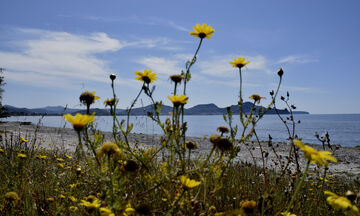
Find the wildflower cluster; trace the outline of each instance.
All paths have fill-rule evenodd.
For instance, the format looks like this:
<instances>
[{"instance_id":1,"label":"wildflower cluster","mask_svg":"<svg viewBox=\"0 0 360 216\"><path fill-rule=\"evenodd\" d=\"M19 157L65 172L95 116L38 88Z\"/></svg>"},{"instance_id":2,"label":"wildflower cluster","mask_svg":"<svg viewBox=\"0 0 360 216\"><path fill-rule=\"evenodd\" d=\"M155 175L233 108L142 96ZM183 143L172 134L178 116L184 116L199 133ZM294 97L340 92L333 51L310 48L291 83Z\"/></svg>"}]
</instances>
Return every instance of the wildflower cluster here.
<instances>
[{"instance_id":1,"label":"wildflower cluster","mask_svg":"<svg viewBox=\"0 0 360 216\"><path fill-rule=\"evenodd\" d=\"M329 215L341 212L350 215L359 215L358 205L359 195L349 192L343 197L329 191L339 192L338 188L344 188L343 182L337 182L335 178L327 173L329 162L338 162L330 151L318 151L314 148L304 144L295 135L295 121L291 111L296 107L289 103L289 94L281 97L291 114L287 121L293 124L290 128L283 116L276 112L287 129L289 140L289 154L279 155L270 135L267 143L260 141L257 132L257 124L268 111L277 112L276 103L284 71L280 68L277 72L279 80L277 88L270 91L270 102L264 107L257 105L266 101L265 97L255 94L245 97L251 100L250 111L244 111L243 81L244 69L251 62L242 57L238 57L228 63L239 72L239 95L236 106L228 107L223 116L225 123L217 128L212 136L199 139L187 136L188 124L185 120L185 107L191 98L187 91L187 86L191 80L192 66L196 63L203 41L212 37L215 31L209 24L197 24L189 34L197 38L198 44L192 59L186 62L184 70L169 77L174 87L167 98L172 105L169 113L163 112L163 102L154 97L155 84L158 79L156 72L149 69L135 72L135 80L142 84L135 98L127 109L125 118L119 118L116 112L121 100L116 96L115 74L110 75L112 95L104 101L105 107L109 107L113 125L111 134L104 134L95 128L96 114L90 108L99 98L94 92L85 91L79 96L80 103L86 106L86 113L66 114L62 117L71 124L78 139L75 152L58 149L50 150L43 147L36 137L17 136L14 142L0 147L0 169L2 174L0 188L4 195L0 198L0 211L7 215L50 215L54 214L69 215L99 215L103 216L160 215L279 215L287 216L306 215ZM147 110L147 116L161 128L162 134L152 136L152 143L142 143L132 132L134 125L130 120L131 112L141 95L150 100L151 110ZM250 155L247 159L239 157L240 151L248 151ZM273 154L276 159L270 167L268 154ZM238 114L240 125L234 125L234 114ZM304 152L304 160L298 156L300 151ZM317 169L312 170L311 164L317 164ZM306 166L302 165L300 161L307 161Z\"/></svg>"}]
</instances>

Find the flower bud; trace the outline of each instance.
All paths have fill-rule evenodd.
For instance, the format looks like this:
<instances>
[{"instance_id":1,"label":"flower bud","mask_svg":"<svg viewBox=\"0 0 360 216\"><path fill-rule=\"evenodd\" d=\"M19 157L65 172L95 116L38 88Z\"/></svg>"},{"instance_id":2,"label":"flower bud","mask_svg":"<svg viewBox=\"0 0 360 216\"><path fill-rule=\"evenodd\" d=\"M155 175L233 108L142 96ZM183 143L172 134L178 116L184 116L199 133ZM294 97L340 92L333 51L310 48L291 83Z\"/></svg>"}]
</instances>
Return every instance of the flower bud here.
<instances>
[{"instance_id":1,"label":"flower bud","mask_svg":"<svg viewBox=\"0 0 360 216\"><path fill-rule=\"evenodd\" d=\"M345 193L345 194L348 199L353 202L355 200L357 196L355 193L349 190Z\"/></svg>"},{"instance_id":2,"label":"flower bud","mask_svg":"<svg viewBox=\"0 0 360 216\"><path fill-rule=\"evenodd\" d=\"M282 68L280 68L277 73L281 78L284 73Z\"/></svg>"},{"instance_id":3,"label":"flower bud","mask_svg":"<svg viewBox=\"0 0 360 216\"><path fill-rule=\"evenodd\" d=\"M116 76L113 72L110 76L110 78L112 81L116 79Z\"/></svg>"}]
</instances>

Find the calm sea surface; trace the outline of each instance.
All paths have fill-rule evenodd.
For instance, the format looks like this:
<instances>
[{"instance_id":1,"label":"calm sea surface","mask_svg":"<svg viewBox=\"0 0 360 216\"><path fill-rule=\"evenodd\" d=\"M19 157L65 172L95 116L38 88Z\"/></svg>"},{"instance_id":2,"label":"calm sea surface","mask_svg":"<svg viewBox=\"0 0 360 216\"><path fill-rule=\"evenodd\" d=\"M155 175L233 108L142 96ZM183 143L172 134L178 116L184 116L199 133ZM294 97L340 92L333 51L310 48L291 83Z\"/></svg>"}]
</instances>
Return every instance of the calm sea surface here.
<instances>
[{"instance_id":1,"label":"calm sea surface","mask_svg":"<svg viewBox=\"0 0 360 216\"><path fill-rule=\"evenodd\" d=\"M322 144L315 138L314 133L318 132L320 135L327 130L330 134L331 144L338 144L350 147L360 145L360 114L310 114L308 115L295 115L295 121L301 120L301 124L296 124L295 133L307 143L318 144ZM203 116L185 116L185 119L188 123L188 130L187 135L190 136L202 137L216 132L216 128L221 125L226 125L222 116L217 115ZM257 126L257 133L261 140L267 140L269 134L273 137L273 141L281 141L285 142L288 137L287 130L277 115L266 115L259 122ZM161 129L146 116L135 116L130 118L131 122L135 124L132 132L148 134L161 134ZM42 126L63 127L72 127L69 123L64 120L62 116L46 116L41 121ZM111 131L112 123L112 117L108 116L97 116L96 119L97 128L104 131ZM40 116L21 116L19 117L9 117L6 121L29 121L38 124ZM239 124L239 116L234 116L234 124ZM166 116L162 116L162 120L165 120ZM125 118L122 115L119 119Z\"/></svg>"}]
</instances>

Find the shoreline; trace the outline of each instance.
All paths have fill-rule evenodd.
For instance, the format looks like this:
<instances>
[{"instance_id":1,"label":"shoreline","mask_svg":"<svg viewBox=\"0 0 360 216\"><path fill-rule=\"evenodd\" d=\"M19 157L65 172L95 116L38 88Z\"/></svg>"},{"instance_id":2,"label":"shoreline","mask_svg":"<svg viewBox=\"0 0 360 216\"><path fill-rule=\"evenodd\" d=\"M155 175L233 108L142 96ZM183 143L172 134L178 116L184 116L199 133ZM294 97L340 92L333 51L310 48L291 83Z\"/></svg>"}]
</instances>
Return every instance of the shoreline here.
<instances>
[{"instance_id":1,"label":"shoreline","mask_svg":"<svg viewBox=\"0 0 360 216\"><path fill-rule=\"evenodd\" d=\"M57 149L69 152L74 152L76 147L78 138L76 133L73 129L69 128L50 127L44 126L38 126L31 123L23 122L2 122L0 125L0 132L2 137L4 138L0 145L4 146L4 140L12 136L22 136L30 142L33 141L35 132L36 130L36 142L42 142L44 147L51 149ZM329 172L335 175L345 175L349 177L360 176L360 148L352 147L340 147L334 151L333 155L339 162L329 164ZM286 157L287 157L289 149L289 144L282 142L272 142L274 148L269 147L267 142L261 142L261 146L264 151L268 153L265 159L266 167L270 169L280 170L279 166L274 165L279 162L277 155L281 157L281 161L287 161ZM254 164L254 159L256 164L261 167L262 165L262 161L259 144L250 141L241 146L241 150L236 159L241 162ZM160 146L160 141L161 135L136 133L131 133L128 138L130 142L140 144L144 143L145 147L156 146ZM197 143L198 149L192 151L194 156L203 155L210 151L212 144L207 136L204 140L204 138L196 137L187 137L187 141L192 141ZM112 141L112 132L102 132L105 136L105 141ZM310 144L304 143L319 151L323 150L321 145ZM300 162L302 168L306 162L303 156L302 152L300 152ZM276 154L274 153L273 148L276 150ZM327 147L326 151L331 151ZM317 167L312 165L312 169ZM293 162L290 166L294 167ZM250 155L253 154L254 158Z\"/></svg>"}]
</instances>

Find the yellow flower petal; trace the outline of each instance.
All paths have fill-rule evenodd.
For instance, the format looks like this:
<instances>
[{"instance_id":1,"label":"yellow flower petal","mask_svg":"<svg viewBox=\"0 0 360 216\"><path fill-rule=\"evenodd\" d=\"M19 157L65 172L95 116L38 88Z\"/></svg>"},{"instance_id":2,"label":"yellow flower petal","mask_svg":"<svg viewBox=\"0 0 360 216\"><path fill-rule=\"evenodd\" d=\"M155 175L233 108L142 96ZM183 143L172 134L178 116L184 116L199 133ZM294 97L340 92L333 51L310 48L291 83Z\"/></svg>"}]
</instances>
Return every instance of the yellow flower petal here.
<instances>
[{"instance_id":1,"label":"yellow flower petal","mask_svg":"<svg viewBox=\"0 0 360 216\"><path fill-rule=\"evenodd\" d=\"M182 184L185 189L190 189L196 187L202 183L195 180L193 180L185 176L181 176L180 179L181 184Z\"/></svg>"},{"instance_id":2,"label":"yellow flower petal","mask_svg":"<svg viewBox=\"0 0 360 216\"><path fill-rule=\"evenodd\" d=\"M234 67L242 68L243 67L249 63L251 62L249 61L246 62L245 58L241 57L237 57L239 58L233 60L233 62L230 61L229 63Z\"/></svg>"},{"instance_id":3,"label":"yellow flower petal","mask_svg":"<svg viewBox=\"0 0 360 216\"><path fill-rule=\"evenodd\" d=\"M144 72L140 72L136 71L135 74L136 75L138 76L134 78L136 79L135 80L143 81L143 82L148 84L151 83L152 83L157 80L156 73L154 73L150 70L149 69L145 69Z\"/></svg>"},{"instance_id":4,"label":"yellow flower petal","mask_svg":"<svg viewBox=\"0 0 360 216\"><path fill-rule=\"evenodd\" d=\"M203 25L197 24L193 27L194 32L190 32L189 34L193 36L201 38L201 39L206 38L210 38L213 34L215 30L209 25L208 27L207 24L201 24Z\"/></svg>"},{"instance_id":5,"label":"yellow flower petal","mask_svg":"<svg viewBox=\"0 0 360 216\"><path fill-rule=\"evenodd\" d=\"M84 115L77 113L74 118L71 114L65 114L64 117L66 120L70 122L73 126L74 130L79 131L81 131L86 125L94 120L94 117L95 113L92 115Z\"/></svg>"},{"instance_id":6,"label":"yellow flower petal","mask_svg":"<svg viewBox=\"0 0 360 216\"><path fill-rule=\"evenodd\" d=\"M185 95L178 95L180 96L174 95L170 95L172 96L168 96L168 99L172 102L175 107L177 107L181 105L184 105L188 103L188 97Z\"/></svg>"}]
</instances>

